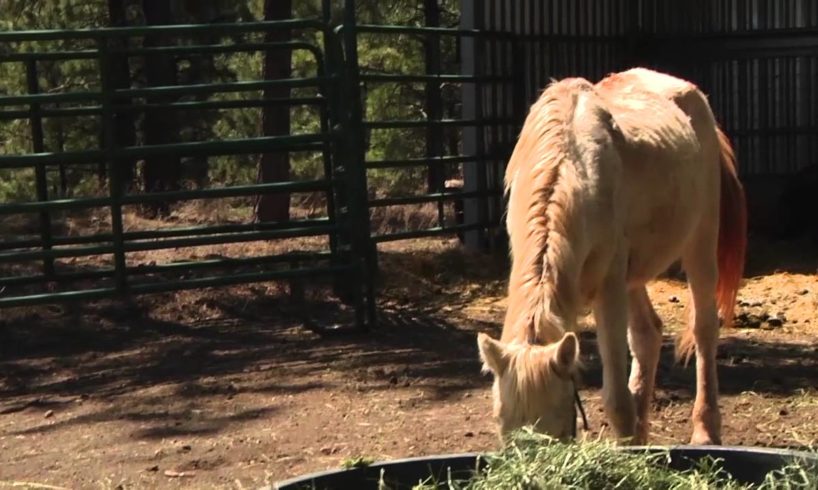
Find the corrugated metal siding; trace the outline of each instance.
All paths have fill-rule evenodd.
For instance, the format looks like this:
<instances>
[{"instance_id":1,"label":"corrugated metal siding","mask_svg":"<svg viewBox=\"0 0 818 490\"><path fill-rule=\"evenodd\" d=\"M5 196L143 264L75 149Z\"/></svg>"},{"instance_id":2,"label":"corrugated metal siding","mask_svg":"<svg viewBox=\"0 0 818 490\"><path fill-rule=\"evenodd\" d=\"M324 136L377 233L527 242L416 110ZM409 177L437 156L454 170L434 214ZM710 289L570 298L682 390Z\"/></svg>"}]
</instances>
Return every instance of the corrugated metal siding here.
<instances>
[{"instance_id":1,"label":"corrugated metal siding","mask_svg":"<svg viewBox=\"0 0 818 490\"><path fill-rule=\"evenodd\" d=\"M697 0L686 14L682 2L668 0L640 1L642 27L645 31L660 35L701 35L718 44L719 39L742 37L753 40L743 50L735 49L728 53L692 52L688 60L652 60L651 65L686 77L699 84L709 96L715 113L733 139L740 159L741 170L744 175L791 174L808 165L818 163L818 87L816 83L818 52L814 46L797 47L795 42L788 48L769 51L763 49L768 40L780 35L802 33L807 37L818 38L818 4L813 0ZM695 62L699 54L705 62Z\"/></svg>"},{"instance_id":2,"label":"corrugated metal siding","mask_svg":"<svg viewBox=\"0 0 818 490\"><path fill-rule=\"evenodd\" d=\"M818 43L808 39L818 39L818 2L810 0L484 0L475 2L482 25L474 26L490 31L515 33L517 41L487 43L487 49L477 51L484 57L479 64L482 73L515 75L515 83L495 84L482 88L484 114L523 118L525 110L551 78L582 76L594 82L611 72L637 65L652 66L694 81L708 94L716 114L733 138L739 155L743 175L786 174L818 161ZM490 128L485 131L489 148L513 144L517 130L509 128ZM785 42L782 49L764 50L767 39L783 35L802 34L806 41ZM745 46L724 48L724 44L738 38ZM698 48L688 45L688 40L696 40Z\"/></svg>"}]
</instances>

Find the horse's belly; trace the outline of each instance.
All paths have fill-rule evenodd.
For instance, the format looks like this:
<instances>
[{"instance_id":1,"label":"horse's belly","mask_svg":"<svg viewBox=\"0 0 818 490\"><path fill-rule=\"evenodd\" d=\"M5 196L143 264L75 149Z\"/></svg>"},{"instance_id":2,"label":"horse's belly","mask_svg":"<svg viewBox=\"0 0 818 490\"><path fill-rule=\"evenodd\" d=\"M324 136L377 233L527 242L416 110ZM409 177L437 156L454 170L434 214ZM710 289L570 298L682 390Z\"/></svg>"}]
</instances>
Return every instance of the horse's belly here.
<instances>
[{"instance_id":1,"label":"horse's belly","mask_svg":"<svg viewBox=\"0 0 818 490\"><path fill-rule=\"evenodd\" d=\"M667 269L673 262L679 258L690 234L688 230L677 228L667 228L638 233L630 242L628 261L628 274L627 279L629 284L640 285L653 279Z\"/></svg>"},{"instance_id":2,"label":"horse's belly","mask_svg":"<svg viewBox=\"0 0 818 490\"><path fill-rule=\"evenodd\" d=\"M628 282L633 283L643 283L649 281L668 268L681 254L700 220L701 215L708 207L705 176L707 172L699 162L683 162L665 161L654 165L634 178L629 186L625 233L629 247L628 266Z\"/></svg>"}]
</instances>

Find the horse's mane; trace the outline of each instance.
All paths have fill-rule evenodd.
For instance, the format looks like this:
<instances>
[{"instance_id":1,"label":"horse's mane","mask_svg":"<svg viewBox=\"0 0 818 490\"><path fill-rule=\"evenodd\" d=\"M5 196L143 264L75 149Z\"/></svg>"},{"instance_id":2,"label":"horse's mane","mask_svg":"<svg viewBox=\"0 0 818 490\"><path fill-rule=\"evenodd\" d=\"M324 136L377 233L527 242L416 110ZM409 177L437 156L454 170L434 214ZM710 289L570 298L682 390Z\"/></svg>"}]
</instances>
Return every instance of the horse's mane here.
<instances>
[{"instance_id":1,"label":"horse's mane","mask_svg":"<svg viewBox=\"0 0 818 490\"><path fill-rule=\"evenodd\" d=\"M575 308L576 282L570 235L570 218L574 201L571 191L580 185L577 166L569 162L579 157L572 128L575 110L581 93L594 90L590 82L582 79L566 79L549 85L536 103L532 106L506 170L505 179L505 190L509 197L507 221L513 265L509 283L509 301L502 338L544 343L559 340L564 332L561 316L555 313Z\"/></svg>"}]
</instances>

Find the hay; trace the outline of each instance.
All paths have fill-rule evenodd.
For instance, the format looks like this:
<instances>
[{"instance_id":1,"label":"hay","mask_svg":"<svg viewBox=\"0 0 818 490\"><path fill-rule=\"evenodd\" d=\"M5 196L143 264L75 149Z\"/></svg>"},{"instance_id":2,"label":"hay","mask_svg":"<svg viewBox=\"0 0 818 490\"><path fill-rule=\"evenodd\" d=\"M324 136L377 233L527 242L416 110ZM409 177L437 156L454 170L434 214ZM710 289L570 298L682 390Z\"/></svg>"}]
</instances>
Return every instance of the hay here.
<instances>
[{"instance_id":1,"label":"hay","mask_svg":"<svg viewBox=\"0 0 818 490\"><path fill-rule=\"evenodd\" d=\"M606 489L703 490L708 489L743 490L818 489L818 467L798 463L768 474L765 483L753 486L739 483L722 469L718 459L706 458L700 461L693 469L681 472L667 468L668 452L639 453L618 451L610 441L596 441L581 443L562 443L524 429L513 435L507 447L500 452L489 455L487 468L470 481L437 481L430 479L415 486L416 490L446 489L453 490L485 490L508 489L535 490L568 489ZM380 489L388 490L388 485L383 484Z\"/></svg>"}]
</instances>

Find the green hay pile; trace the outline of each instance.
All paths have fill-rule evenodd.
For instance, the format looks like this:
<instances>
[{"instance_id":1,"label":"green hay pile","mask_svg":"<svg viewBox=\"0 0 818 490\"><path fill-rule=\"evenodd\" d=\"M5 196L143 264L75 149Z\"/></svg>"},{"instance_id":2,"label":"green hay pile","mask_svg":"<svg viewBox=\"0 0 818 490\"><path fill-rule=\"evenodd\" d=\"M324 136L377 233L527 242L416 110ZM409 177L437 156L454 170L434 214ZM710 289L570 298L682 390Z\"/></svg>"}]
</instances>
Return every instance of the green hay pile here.
<instances>
[{"instance_id":1,"label":"green hay pile","mask_svg":"<svg viewBox=\"0 0 818 490\"><path fill-rule=\"evenodd\" d=\"M450 478L430 479L414 487L418 490L444 489L455 490L487 490L510 489L530 490L549 489L650 489L657 490L720 489L727 490L752 489L757 490L818 489L818 467L813 463L794 464L767 475L766 481L760 485L750 486L737 482L721 469L718 460L704 459L692 470L681 472L667 468L668 454L664 452L646 454L617 451L611 442L561 443L529 431L521 431L514 435L504 451L487 456L488 467L471 481L455 481ZM381 490L387 490L389 485L382 485Z\"/></svg>"}]
</instances>

